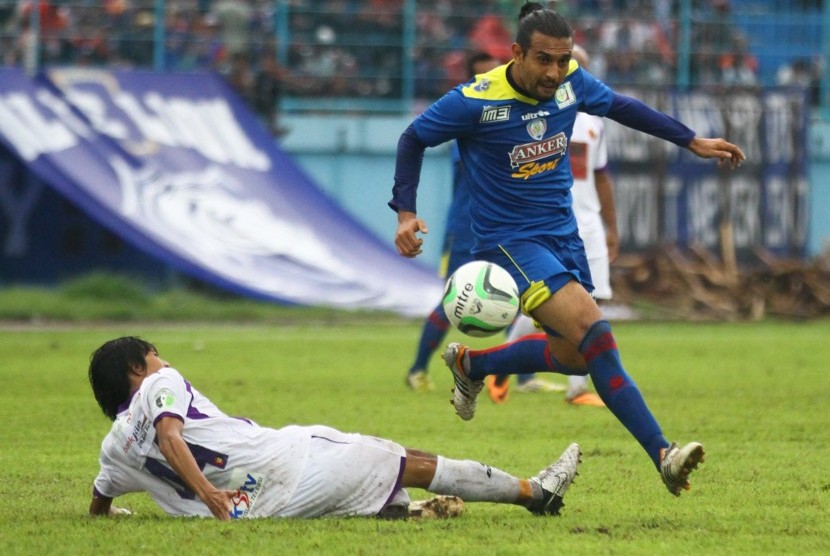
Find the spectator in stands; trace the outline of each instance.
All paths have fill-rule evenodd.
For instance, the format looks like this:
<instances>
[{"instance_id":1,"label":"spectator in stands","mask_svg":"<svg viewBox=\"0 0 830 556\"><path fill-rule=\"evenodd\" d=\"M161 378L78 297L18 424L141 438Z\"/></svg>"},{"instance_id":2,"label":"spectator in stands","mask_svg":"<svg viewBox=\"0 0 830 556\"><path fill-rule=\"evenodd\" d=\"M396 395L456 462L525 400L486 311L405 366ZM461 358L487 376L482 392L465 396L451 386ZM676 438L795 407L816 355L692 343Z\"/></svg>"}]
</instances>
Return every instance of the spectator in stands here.
<instances>
[{"instance_id":1,"label":"spectator in stands","mask_svg":"<svg viewBox=\"0 0 830 556\"><path fill-rule=\"evenodd\" d=\"M797 58L790 63L782 65L777 71L776 76L776 85L783 87L790 87L801 88L809 91L810 102L814 105L818 103L819 99L820 67L818 63L813 61L808 58Z\"/></svg>"},{"instance_id":2,"label":"spectator in stands","mask_svg":"<svg viewBox=\"0 0 830 556\"><path fill-rule=\"evenodd\" d=\"M254 15L248 0L216 0L213 4L210 12L215 18L219 26L223 43L228 53L229 59L240 53L247 53L250 46L249 23Z\"/></svg>"},{"instance_id":3,"label":"spectator in stands","mask_svg":"<svg viewBox=\"0 0 830 556\"><path fill-rule=\"evenodd\" d=\"M263 118L270 132L277 137L282 136L286 130L279 125L279 105L284 83L287 78L287 73L278 60L276 46L270 45L262 50L258 58L259 66L256 73L251 97L255 111Z\"/></svg>"},{"instance_id":4,"label":"spectator in stands","mask_svg":"<svg viewBox=\"0 0 830 556\"><path fill-rule=\"evenodd\" d=\"M703 5L695 5L694 19L698 22L693 26L692 39L693 50L691 64L691 71L694 84L703 86L718 85L722 84L722 75L721 56L728 53L732 46L732 36L734 32L730 19L731 6L729 0L713 0Z\"/></svg>"},{"instance_id":5,"label":"spectator in stands","mask_svg":"<svg viewBox=\"0 0 830 556\"><path fill-rule=\"evenodd\" d=\"M719 57L719 65L722 84L729 87L753 87L758 85L758 59L749 51L747 41L745 36L739 33L733 36L731 49Z\"/></svg>"},{"instance_id":6,"label":"spectator in stands","mask_svg":"<svg viewBox=\"0 0 830 556\"><path fill-rule=\"evenodd\" d=\"M118 53L121 59L130 65L135 67L146 68L153 67L154 13L150 10L141 10L134 13L132 23L120 33L120 39L118 43Z\"/></svg>"}]
</instances>

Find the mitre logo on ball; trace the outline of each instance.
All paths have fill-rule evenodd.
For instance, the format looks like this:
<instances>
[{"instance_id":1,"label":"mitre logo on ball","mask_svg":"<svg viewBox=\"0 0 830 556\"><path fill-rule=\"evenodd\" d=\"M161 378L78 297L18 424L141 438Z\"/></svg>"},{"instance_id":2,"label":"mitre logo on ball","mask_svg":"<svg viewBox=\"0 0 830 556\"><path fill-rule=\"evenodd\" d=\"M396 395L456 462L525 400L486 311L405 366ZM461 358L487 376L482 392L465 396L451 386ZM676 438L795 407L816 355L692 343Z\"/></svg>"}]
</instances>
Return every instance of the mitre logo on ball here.
<instances>
[{"instance_id":1,"label":"mitre logo on ball","mask_svg":"<svg viewBox=\"0 0 830 556\"><path fill-rule=\"evenodd\" d=\"M465 334L477 337L491 336L503 330L512 323L518 313L519 305L518 287L509 273L498 265L484 261L473 261L458 268L447 281L443 302L444 311L452 325Z\"/></svg>"}]
</instances>

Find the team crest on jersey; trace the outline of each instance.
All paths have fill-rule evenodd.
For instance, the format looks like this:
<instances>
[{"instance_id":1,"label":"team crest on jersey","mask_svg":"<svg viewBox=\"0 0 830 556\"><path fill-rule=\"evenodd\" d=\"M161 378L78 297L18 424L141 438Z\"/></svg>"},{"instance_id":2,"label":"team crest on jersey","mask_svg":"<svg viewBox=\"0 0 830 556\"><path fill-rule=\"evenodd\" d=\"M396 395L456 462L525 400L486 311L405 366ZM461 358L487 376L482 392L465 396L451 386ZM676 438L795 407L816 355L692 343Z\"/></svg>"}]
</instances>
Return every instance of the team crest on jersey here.
<instances>
[{"instance_id":1,"label":"team crest on jersey","mask_svg":"<svg viewBox=\"0 0 830 556\"><path fill-rule=\"evenodd\" d=\"M566 82L558 88L555 94L555 101L558 108L562 109L575 103L576 101L575 95L570 82Z\"/></svg>"},{"instance_id":2,"label":"team crest on jersey","mask_svg":"<svg viewBox=\"0 0 830 556\"><path fill-rule=\"evenodd\" d=\"M171 407L175 402L175 396L172 390L164 388L159 391L154 400L157 407L162 409Z\"/></svg>"},{"instance_id":3,"label":"team crest on jersey","mask_svg":"<svg viewBox=\"0 0 830 556\"><path fill-rule=\"evenodd\" d=\"M482 111L480 123L490 123L509 120L510 114L510 106L485 106Z\"/></svg>"},{"instance_id":4,"label":"team crest on jersey","mask_svg":"<svg viewBox=\"0 0 830 556\"><path fill-rule=\"evenodd\" d=\"M536 118L526 124L526 129L530 136L537 141L541 140L545 133L547 128L546 120L540 118Z\"/></svg>"}]
</instances>

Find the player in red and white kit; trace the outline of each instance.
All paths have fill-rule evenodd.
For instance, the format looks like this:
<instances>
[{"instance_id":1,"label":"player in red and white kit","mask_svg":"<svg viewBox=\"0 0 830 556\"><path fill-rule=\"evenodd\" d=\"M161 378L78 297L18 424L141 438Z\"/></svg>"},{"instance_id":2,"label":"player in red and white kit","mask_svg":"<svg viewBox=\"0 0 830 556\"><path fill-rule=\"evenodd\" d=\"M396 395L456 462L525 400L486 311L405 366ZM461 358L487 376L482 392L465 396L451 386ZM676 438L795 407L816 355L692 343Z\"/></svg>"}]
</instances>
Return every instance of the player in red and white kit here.
<instances>
[{"instance_id":1,"label":"player in red and white kit","mask_svg":"<svg viewBox=\"0 0 830 556\"><path fill-rule=\"evenodd\" d=\"M92 355L88 376L97 402L114 424L101 445L100 471L94 482L90 513L98 515L130 513L112 506L113 498L132 492L147 492L166 513L177 516L213 516L224 521L233 518L351 516L405 517L413 513L406 487L421 488L444 496L415 506L414 513L430 510L441 515L452 514L464 500L518 504L537 514L559 515L563 497L576 473L580 455L578 446L572 443L558 460L531 479L519 479L498 469L471 460L455 460L404 447L387 439L339 431L325 426L288 426L278 429L263 427L247 419L226 415L159 357L155 346L139 338L127 337L107 342Z\"/></svg>"}]
</instances>

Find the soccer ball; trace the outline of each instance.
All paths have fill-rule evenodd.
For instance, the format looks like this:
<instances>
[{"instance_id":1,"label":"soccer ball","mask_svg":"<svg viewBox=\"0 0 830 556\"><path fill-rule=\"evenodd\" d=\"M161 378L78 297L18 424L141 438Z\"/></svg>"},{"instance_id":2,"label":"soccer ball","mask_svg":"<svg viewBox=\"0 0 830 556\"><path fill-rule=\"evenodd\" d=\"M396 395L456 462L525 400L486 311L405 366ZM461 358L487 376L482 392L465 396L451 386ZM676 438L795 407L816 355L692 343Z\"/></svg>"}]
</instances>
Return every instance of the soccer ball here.
<instances>
[{"instance_id":1,"label":"soccer ball","mask_svg":"<svg viewBox=\"0 0 830 556\"><path fill-rule=\"evenodd\" d=\"M476 337L485 337L493 335L503 330L510 325L516 316L519 308L518 288L514 280L506 270L495 264L483 261L473 261L458 268L447 281L443 298L443 308L451 324L464 334Z\"/></svg>"}]
</instances>

